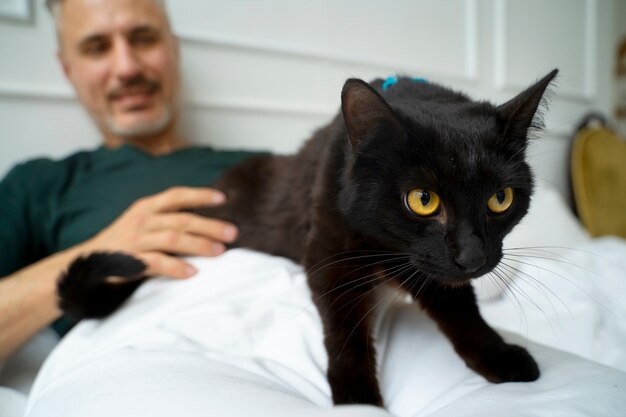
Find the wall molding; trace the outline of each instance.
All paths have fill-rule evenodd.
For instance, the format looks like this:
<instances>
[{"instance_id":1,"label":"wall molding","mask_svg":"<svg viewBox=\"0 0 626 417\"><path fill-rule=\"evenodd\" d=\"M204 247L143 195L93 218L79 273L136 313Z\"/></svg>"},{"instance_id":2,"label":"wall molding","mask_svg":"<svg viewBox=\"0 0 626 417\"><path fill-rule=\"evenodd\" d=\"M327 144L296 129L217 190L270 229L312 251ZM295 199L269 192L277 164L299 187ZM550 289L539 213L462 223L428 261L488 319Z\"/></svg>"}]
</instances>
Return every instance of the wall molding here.
<instances>
[{"instance_id":1,"label":"wall molding","mask_svg":"<svg viewBox=\"0 0 626 417\"><path fill-rule=\"evenodd\" d=\"M290 58L321 61L337 64L346 64L386 70L391 70L401 73L441 77L454 81L470 82L476 80L478 76L479 47L478 0L464 0L464 19L465 23L463 44L465 53L463 74L448 72L437 72L436 74L432 71L419 66L405 62L372 59L372 57L352 54L348 52L335 51L329 48L304 47L287 43L274 42L265 40L261 41L248 37L226 36L207 32L176 28L177 35L181 42L185 44L240 50L271 55L285 56Z\"/></svg>"},{"instance_id":2,"label":"wall molding","mask_svg":"<svg viewBox=\"0 0 626 417\"><path fill-rule=\"evenodd\" d=\"M284 102L268 100L222 99L183 99L181 106L209 110L240 112L249 112L271 114L285 114L304 117L333 115L338 109L332 106L314 105L303 103ZM0 84L0 100L7 99L13 99L35 101L48 101L70 103L78 105L78 101L71 90L64 88L46 86L6 85Z\"/></svg>"},{"instance_id":3,"label":"wall molding","mask_svg":"<svg viewBox=\"0 0 626 417\"><path fill-rule=\"evenodd\" d=\"M288 58L319 61L339 65L354 65L383 70L386 74L390 70L398 73L415 74L430 76L436 75L455 80L468 81L469 77L460 77L456 74L451 73L435 74L431 71L405 62L397 62L376 60L369 57L346 54L323 48L301 47L276 42L258 41L250 38L230 36L224 36L216 34L207 34L186 29L177 31L180 41L185 44L244 51L260 54L284 56Z\"/></svg>"},{"instance_id":4,"label":"wall molding","mask_svg":"<svg viewBox=\"0 0 626 417\"><path fill-rule=\"evenodd\" d=\"M54 87L50 86L45 86L21 85L12 83L10 84L0 84L0 99L15 99L34 100L57 101L77 101L72 91L67 88Z\"/></svg>"},{"instance_id":5,"label":"wall molding","mask_svg":"<svg viewBox=\"0 0 626 417\"><path fill-rule=\"evenodd\" d=\"M306 117L315 116L328 116L334 114L338 109L334 107L319 105L311 105L303 103L287 103L275 101L265 100L229 99L209 100L195 99L183 102L182 106L186 106L200 109L224 111L239 112L245 112L277 114L282 114Z\"/></svg>"},{"instance_id":6,"label":"wall molding","mask_svg":"<svg viewBox=\"0 0 626 417\"><path fill-rule=\"evenodd\" d=\"M583 72L584 76L581 88L575 88L559 87L556 96L569 100L587 103L592 102L597 96L597 78L595 66L596 59L595 48L597 44L597 19L598 7L597 0L584 0L584 27L583 37L584 41L583 50ZM507 6L508 0L495 0L494 7L494 41L495 85L498 90L517 91L522 90L528 86L513 82L507 77L507 41L508 37L506 21L507 17Z\"/></svg>"}]
</instances>

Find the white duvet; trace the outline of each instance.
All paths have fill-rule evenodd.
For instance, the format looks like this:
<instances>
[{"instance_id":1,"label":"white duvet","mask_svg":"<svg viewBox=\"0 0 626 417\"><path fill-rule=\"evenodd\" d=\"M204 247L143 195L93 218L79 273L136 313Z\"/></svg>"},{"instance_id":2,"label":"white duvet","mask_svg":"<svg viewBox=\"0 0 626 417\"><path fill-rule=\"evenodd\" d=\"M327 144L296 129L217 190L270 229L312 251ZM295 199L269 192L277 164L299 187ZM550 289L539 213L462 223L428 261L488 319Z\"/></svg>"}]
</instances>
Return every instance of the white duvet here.
<instances>
[{"instance_id":1,"label":"white duvet","mask_svg":"<svg viewBox=\"0 0 626 417\"><path fill-rule=\"evenodd\" d=\"M378 311L375 325L381 382L387 410L363 406L331 407L329 388L325 378L326 354L323 346L321 324L300 267L287 260L244 250L234 250L214 259L190 259L200 272L196 277L183 281L156 279L141 287L125 306L105 321L84 321L67 335L48 358L33 388L27 406L27 416L267 416L521 416L626 416L626 283L626 243L618 239L588 240L583 234L553 236L535 222L551 223L557 231L559 220L534 215L506 242L509 247L527 246L527 237L545 247L524 252L532 257L507 259L513 269L507 291L488 278L478 285L483 315L510 341L527 346L540 365L542 377L534 383L490 384L465 366L436 327L420 310L388 292ZM540 194L540 202L551 198Z\"/></svg>"}]
</instances>

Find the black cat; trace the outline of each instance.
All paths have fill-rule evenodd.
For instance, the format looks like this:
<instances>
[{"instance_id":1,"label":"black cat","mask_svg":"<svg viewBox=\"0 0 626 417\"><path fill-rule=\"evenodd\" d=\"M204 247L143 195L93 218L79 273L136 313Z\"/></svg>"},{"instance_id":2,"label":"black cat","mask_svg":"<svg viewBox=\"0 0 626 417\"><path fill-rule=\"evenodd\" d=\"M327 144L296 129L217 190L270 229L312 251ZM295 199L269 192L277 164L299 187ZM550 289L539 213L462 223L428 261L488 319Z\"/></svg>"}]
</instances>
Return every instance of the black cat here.
<instances>
[{"instance_id":1,"label":"black cat","mask_svg":"<svg viewBox=\"0 0 626 417\"><path fill-rule=\"evenodd\" d=\"M503 105L471 101L468 97L438 85L407 78L397 78L393 84L378 79L370 84L350 78L343 87L341 113L328 125L317 131L298 153L292 156L259 156L246 161L226 173L213 187L223 190L229 197L226 206L197 209L195 213L232 221L241 228L237 245L290 258L306 267L314 301L322 318L329 361L327 374L335 404L360 403L383 405L377 378L375 352L370 329L376 286L393 282L408 292L433 318L468 366L492 382L532 381L540 377L536 362L522 347L508 344L482 320L469 281L491 271L501 260L503 238L527 212L533 186L532 172L525 160L528 130L539 126L537 111L547 87L557 74L555 70ZM76 260L58 283L62 309L76 317L103 317L117 308L143 280L144 264L128 255L100 253ZM126 277L126 281L110 283L109 276Z\"/></svg>"}]
</instances>

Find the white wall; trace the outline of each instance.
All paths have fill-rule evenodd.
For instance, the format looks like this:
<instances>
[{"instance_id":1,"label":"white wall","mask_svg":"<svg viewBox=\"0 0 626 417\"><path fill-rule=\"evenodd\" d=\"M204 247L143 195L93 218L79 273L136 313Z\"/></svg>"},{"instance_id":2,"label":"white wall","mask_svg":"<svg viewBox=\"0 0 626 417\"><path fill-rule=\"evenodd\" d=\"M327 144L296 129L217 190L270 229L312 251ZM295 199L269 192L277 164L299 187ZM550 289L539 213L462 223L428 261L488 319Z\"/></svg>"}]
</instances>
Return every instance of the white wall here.
<instances>
[{"instance_id":1,"label":"white wall","mask_svg":"<svg viewBox=\"0 0 626 417\"><path fill-rule=\"evenodd\" d=\"M615 1L623 0L320 0L235 0L228 2L209 0L172 0L167 4L182 46L185 97L182 130L193 141L223 147L270 148L279 152L293 152L315 128L329 119L338 108L341 85L347 77L380 78L399 72L429 78L458 88L480 98L501 102L556 66L562 71L546 121L548 127L543 139L534 143L530 153L540 180L552 183L563 191L566 183L565 162L569 136L579 117L592 108L609 114L612 108L612 50L605 46L614 44ZM16 161L41 155L59 157L80 148L96 146L100 138L74 98L53 57L55 48L52 24L40 1L36 0L36 13L34 25L15 25L0 21L0 176Z\"/></svg>"}]
</instances>

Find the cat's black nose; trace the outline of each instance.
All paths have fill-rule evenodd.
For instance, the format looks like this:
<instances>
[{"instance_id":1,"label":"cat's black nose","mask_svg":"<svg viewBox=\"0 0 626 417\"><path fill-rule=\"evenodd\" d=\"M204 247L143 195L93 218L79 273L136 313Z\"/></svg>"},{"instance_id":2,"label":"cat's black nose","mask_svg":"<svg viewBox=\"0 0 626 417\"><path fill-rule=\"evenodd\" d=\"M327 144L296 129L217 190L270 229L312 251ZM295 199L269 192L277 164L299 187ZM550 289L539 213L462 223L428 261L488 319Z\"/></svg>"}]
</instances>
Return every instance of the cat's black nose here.
<instances>
[{"instance_id":1,"label":"cat's black nose","mask_svg":"<svg viewBox=\"0 0 626 417\"><path fill-rule=\"evenodd\" d=\"M465 247L467 248L462 249L455 258L455 262L460 269L464 272L470 274L475 272L483 266L484 266L486 262L486 258L484 253L482 249L478 248L469 248Z\"/></svg>"},{"instance_id":2,"label":"cat's black nose","mask_svg":"<svg viewBox=\"0 0 626 417\"><path fill-rule=\"evenodd\" d=\"M479 270L487 261L482 245L468 244L460 249L455 256L454 261L461 270L467 274L473 273Z\"/></svg>"},{"instance_id":3,"label":"cat's black nose","mask_svg":"<svg viewBox=\"0 0 626 417\"><path fill-rule=\"evenodd\" d=\"M475 234L475 229L467 222L460 222L456 227L447 237L450 249L454 262L460 271L465 274L471 274L475 272L480 268L486 264L486 257L484 245L482 239Z\"/></svg>"}]
</instances>

